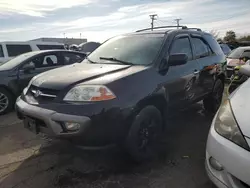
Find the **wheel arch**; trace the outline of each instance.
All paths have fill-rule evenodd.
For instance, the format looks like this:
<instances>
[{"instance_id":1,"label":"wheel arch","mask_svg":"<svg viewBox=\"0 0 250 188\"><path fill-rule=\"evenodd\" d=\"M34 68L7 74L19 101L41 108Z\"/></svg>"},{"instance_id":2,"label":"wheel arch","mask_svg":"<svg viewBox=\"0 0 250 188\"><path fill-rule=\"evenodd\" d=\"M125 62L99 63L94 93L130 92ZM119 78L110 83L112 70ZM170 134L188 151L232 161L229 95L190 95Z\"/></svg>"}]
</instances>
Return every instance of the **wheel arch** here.
<instances>
[{"instance_id":1,"label":"wheel arch","mask_svg":"<svg viewBox=\"0 0 250 188\"><path fill-rule=\"evenodd\" d=\"M4 88L6 90L14 97L16 97L16 94L12 91L14 90L11 90L8 86L1 84L0 83L0 88Z\"/></svg>"},{"instance_id":2,"label":"wheel arch","mask_svg":"<svg viewBox=\"0 0 250 188\"><path fill-rule=\"evenodd\" d=\"M155 106L161 113L163 117L167 109L169 98L169 97L168 93L167 93L165 88L161 88L156 92L154 92L150 95L146 97L138 102L135 109L136 109L136 115L142 109L146 106L150 105Z\"/></svg>"}]
</instances>

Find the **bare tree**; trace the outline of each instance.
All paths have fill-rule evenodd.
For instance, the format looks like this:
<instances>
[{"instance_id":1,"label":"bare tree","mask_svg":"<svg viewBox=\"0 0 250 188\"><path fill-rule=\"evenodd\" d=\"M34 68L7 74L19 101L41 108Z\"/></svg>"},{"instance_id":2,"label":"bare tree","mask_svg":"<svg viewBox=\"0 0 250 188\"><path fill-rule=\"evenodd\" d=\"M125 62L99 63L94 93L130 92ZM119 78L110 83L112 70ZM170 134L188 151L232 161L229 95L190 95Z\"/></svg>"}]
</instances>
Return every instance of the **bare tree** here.
<instances>
[{"instance_id":1,"label":"bare tree","mask_svg":"<svg viewBox=\"0 0 250 188\"><path fill-rule=\"evenodd\" d=\"M209 32L212 36L213 34L213 36L216 40L219 39L220 32L219 32L215 30L212 30Z\"/></svg>"}]
</instances>

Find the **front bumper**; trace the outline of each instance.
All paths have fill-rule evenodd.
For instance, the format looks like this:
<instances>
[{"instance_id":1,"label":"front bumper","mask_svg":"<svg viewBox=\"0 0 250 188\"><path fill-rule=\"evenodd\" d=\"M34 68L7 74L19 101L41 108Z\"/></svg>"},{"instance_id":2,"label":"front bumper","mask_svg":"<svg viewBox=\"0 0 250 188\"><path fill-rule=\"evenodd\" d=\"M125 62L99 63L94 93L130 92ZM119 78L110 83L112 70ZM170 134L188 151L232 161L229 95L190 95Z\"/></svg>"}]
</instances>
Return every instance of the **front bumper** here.
<instances>
[{"instance_id":1,"label":"front bumper","mask_svg":"<svg viewBox=\"0 0 250 188\"><path fill-rule=\"evenodd\" d=\"M50 103L51 109L46 108L42 106L31 105L23 100L19 97L16 102L16 107L15 105L17 116L21 119L23 119L24 125L27 129L30 126L28 121L30 118L35 120L39 133L43 133L53 138L68 139L77 144L89 147L100 147L105 146L119 142L125 137L128 129L128 126L125 125L125 121L126 117L121 111L113 110L111 113L110 110L105 113L103 109L101 114L95 114L92 116L83 115L90 111L90 108L83 108L79 110L79 105L72 111L73 106L68 107L64 104L60 106L60 104L56 104L56 108L61 110L53 110L54 105ZM64 126L64 122L72 122L80 124L80 129L76 131L68 131ZM83 109L86 109L85 113Z\"/></svg>"},{"instance_id":2,"label":"front bumper","mask_svg":"<svg viewBox=\"0 0 250 188\"><path fill-rule=\"evenodd\" d=\"M41 132L53 137L64 137L64 138L81 135L84 131L86 129L90 126L91 122L90 118L82 116L70 115L58 113L52 110L41 108L37 106L31 105L22 100L22 99L18 98L16 102L16 111L17 115L19 118L24 120L24 126L27 127L27 121L25 121L25 117L30 117L38 121L40 121L40 124L38 124L40 132ZM64 128L63 127L63 122L73 122L78 123L81 125L79 130L74 132L65 132Z\"/></svg>"},{"instance_id":3,"label":"front bumper","mask_svg":"<svg viewBox=\"0 0 250 188\"><path fill-rule=\"evenodd\" d=\"M206 155L206 169L209 177L217 187L222 188L250 188L250 152L238 146L232 142L219 135L214 129L214 120L209 133L207 144ZM209 160L211 156L213 158L223 166L223 170L220 171L213 168Z\"/></svg>"}]
</instances>

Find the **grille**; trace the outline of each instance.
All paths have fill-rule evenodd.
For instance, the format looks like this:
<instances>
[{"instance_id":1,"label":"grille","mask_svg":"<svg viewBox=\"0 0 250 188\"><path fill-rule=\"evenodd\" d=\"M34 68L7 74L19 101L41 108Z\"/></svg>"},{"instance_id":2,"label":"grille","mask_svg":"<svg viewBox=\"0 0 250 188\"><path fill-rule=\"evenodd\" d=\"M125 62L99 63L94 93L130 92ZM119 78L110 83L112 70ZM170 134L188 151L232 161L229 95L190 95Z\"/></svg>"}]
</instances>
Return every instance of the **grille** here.
<instances>
[{"instance_id":1,"label":"grille","mask_svg":"<svg viewBox=\"0 0 250 188\"><path fill-rule=\"evenodd\" d=\"M28 98L30 98L33 102L42 103L48 103L53 101L57 96L59 92L58 90L54 90L45 88L42 88L31 85L27 93Z\"/></svg>"},{"instance_id":2,"label":"grille","mask_svg":"<svg viewBox=\"0 0 250 188\"><path fill-rule=\"evenodd\" d=\"M227 66L226 75L227 73L227 78L230 79L234 72L234 67L232 66Z\"/></svg>"}]
</instances>

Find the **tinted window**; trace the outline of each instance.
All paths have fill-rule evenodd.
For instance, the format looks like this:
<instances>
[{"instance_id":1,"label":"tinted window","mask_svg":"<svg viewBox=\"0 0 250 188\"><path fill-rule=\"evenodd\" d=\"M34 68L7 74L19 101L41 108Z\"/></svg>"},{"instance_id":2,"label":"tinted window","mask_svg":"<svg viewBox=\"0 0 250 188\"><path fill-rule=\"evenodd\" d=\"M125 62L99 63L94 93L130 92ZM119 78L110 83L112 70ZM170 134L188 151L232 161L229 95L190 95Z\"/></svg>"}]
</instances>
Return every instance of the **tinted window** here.
<instances>
[{"instance_id":1,"label":"tinted window","mask_svg":"<svg viewBox=\"0 0 250 188\"><path fill-rule=\"evenodd\" d=\"M140 35L122 36L116 37L111 39L107 41L99 47L88 56L89 59L95 62L101 63L105 63L120 64L120 63L115 61L101 60L100 57L114 58L123 61L129 62L136 65L147 65L153 63L154 60L157 56L161 48L164 39L164 35L159 34L153 35L155 34L151 34L149 35Z\"/></svg>"},{"instance_id":2,"label":"tinted window","mask_svg":"<svg viewBox=\"0 0 250 188\"><path fill-rule=\"evenodd\" d=\"M191 47L190 43L189 38L185 37L187 38L180 38L174 41L174 42L171 48L170 53L170 54L183 53L187 55L189 59L192 59L192 54Z\"/></svg>"},{"instance_id":3,"label":"tinted window","mask_svg":"<svg viewBox=\"0 0 250 188\"><path fill-rule=\"evenodd\" d=\"M250 50L248 51L244 51L242 55L241 56L241 57L245 57L250 58Z\"/></svg>"},{"instance_id":4,"label":"tinted window","mask_svg":"<svg viewBox=\"0 0 250 188\"><path fill-rule=\"evenodd\" d=\"M12 57L17 56L24 53L32 51L30 45L21 45L11 44L7 44L6 46L8 53L9 57Z\"/></svg>"},{"instance_id":5,"label":"tinted window","mask_svg":"<svg viewBox=\"0 0 250 188\"><path fill-rule=\"evenodd\" d=\"M68 64L78 63L84 60L86 56L87 55L82 54L70 53L63 53L62 55L64 59L64 65L70 65Z\"/></svg>"},{"instance_id":6,"label":"tinted window","mask_svg":"<svg viewBox=\"0 0 250 188\"><path fill-rule=\"evenodd\" d=\"M0 57L4 57L2 46L1 44L0 47Z\"/></svg>"},{"instance_id":7,"label":"tinted window","mask_svg":"<svg viewBox=\"0 0 250 188\"><path fill-rule=\"evenodd\" d=\"M192 39L195 49L194 53L196 58L201 58L209 56L211 53L212 55L212 52L210 48L202 39L198 38L192 38Z\"/></svg>"},{"instance_id":8,"label":"tinted window","mask_svg":"<svg viewBox=\"0 0 250 188\"><path fill-rule=\"evenodd\" d=\"M64 46L62 45L37 45L37 47L41 50L57 49L64 49Z\"/></svg>"},{"instance_id":9,"label":"tinted window","mask_svg":"<svg viewBox=\"0 0 250 188\"><path fill-rule=\"evenodd\" d=\"M212 49L214 53L219 54L217 55L222 54L223 54L223 52L220 46L216 40L210 35L206 34L205 36L204 34L204 37L206 41Z\"/></svg>"},{"instance_id":10,"label":"tinted window","mask_svg":"<svg viewBox=\"0 0 250 188\"><path fill-rule=\"evenodd\" d=\"M27 63L30 64L34 64L35 68L43 68L57 66L59 65L58 61L58 57L55 55L41 55L43 56L39 56L32 59Z\"/></svg>"},{"instance_id":11,"label":"tinted window","mask_svg":"<svg viewBox=\"0 0 250 188\"><path fill-rule=\"evenodd\" d=\"M224 44L220 44L221 48L225 55L228 55L231 51L231 49L227 46L229 45Z\"/></svg>"},{"instance_id":12,"label":"tinted window","mask_svg":"<svg viewBox=\"0 0 250 188\"><path fill-rule=\"evenodd\" d=\"M244 51L242 48L236 48L238 49L234 49L229 55L228 58L233 59L239 59Z\"/></svg>"},{"instance_id":13,"label":"tinted window","mask_svg":"<svg viewBox=\"0 0 250 188\"><path fill-rule=\"evenodd\" d=\"M14 68L19 65L19 64L23 62L34 55L35 55L39 53L39 51L35 51L33 52L29 52L18 56L2 64L1 65L1 69L6 69L6 70Z\"/></svg>"}]
</instances>

